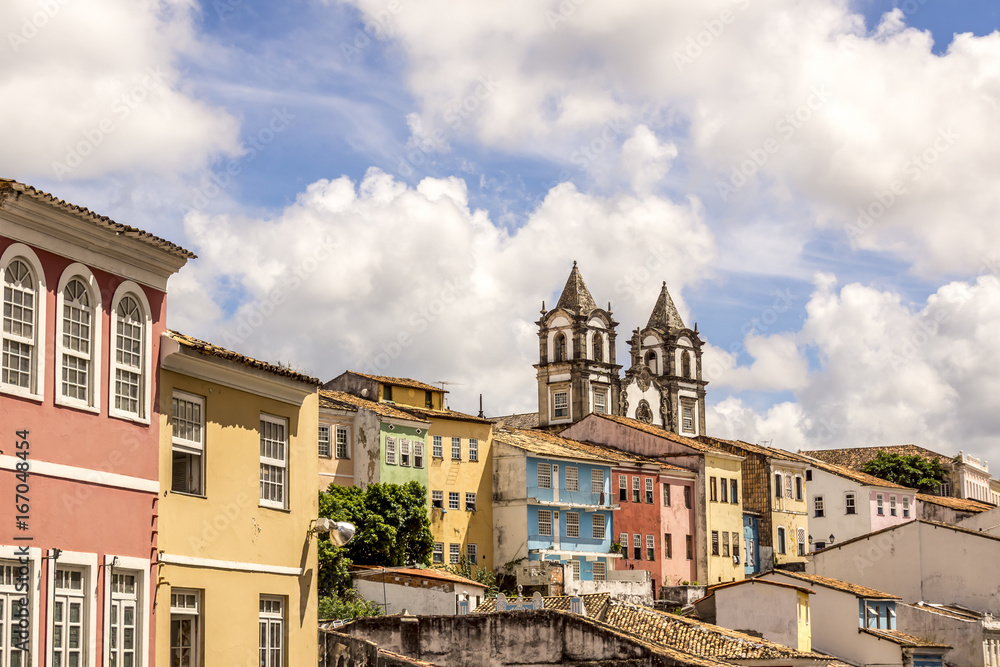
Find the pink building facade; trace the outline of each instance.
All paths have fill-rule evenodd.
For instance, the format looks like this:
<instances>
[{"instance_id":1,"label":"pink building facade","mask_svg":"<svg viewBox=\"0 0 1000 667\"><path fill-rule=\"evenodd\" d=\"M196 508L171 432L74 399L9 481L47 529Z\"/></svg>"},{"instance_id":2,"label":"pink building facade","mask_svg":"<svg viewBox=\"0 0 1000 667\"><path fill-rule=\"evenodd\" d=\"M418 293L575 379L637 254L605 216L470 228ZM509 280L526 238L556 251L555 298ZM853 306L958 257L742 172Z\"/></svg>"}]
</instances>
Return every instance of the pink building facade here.
<instances>
[{"instance_id":1,"label":"pink building facade","mask_svg":"<svg viewBox=\"0 0 1000 667\"><path fill-rule=\"evenodd\" d=\"M119 224L19 183L0 179L0 275L3 281L2 359L0 365L0 498L5 505L0 512L0 597L4 639L0 664L19 666L153 665L159 443L157 399L159 341L165 326L167 279L193 257L190 252L139 230Z\"/></svg>"}]
</instances>

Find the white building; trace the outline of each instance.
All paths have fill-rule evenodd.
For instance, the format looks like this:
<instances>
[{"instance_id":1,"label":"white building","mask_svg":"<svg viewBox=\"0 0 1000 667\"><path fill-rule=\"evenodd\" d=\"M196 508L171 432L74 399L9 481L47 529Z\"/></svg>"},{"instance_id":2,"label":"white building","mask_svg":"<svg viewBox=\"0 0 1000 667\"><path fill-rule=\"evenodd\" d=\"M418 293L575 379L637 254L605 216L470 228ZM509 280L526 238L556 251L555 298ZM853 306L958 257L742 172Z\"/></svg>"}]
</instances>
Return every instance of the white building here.
<instances>
[{"instance_id":1,"label":"white building","mask_svg":"<svg viewBox=\"0 0 1000 667\"><path fill-rule=\"evenodd\" d=\"M946 663L966 667L1000 667L1000 620L992 615L973 611L960 607L919 602L915 604L897 604L898 626L909 633L934 641L947 644L953 647L945 656Z\"/></svg>"},{"instance_id":2,"label":"white building","mask_svg":"<svg viewBox=\"0 0 1000 667\"><path fill-rule=\"evenodd\" d=\"M715 586L708 595L693 603L699 618L710 623L755 636L805 652L811 652L811 614L809 597L815 593L804 586L760 578L754 578Z\"/></svg>"},{"instance_id":3,"label":"white building","mask_svg":"<svg viewBox=\"0 0 1000 667\"><path fill-rule=\"evenodd\" d=\"M439 569L401 568L390 568L355 566L366 568L352 573L355 589L367 600L383 606L386 614L397 614L405 611L412 615L458 615L460 601L468 598L470 610L475 609L485 598L486 587L478 582Z\"/></svg>"}]
</instances>

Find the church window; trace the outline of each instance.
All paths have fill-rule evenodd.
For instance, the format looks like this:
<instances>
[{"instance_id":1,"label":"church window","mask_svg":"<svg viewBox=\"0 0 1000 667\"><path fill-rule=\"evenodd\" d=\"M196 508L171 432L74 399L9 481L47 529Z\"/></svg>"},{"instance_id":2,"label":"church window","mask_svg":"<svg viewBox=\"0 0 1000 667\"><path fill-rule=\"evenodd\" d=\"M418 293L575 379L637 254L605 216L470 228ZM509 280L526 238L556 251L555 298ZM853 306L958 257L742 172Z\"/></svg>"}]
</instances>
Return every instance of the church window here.
<instances>
[{"instance_id":1,"label":"church window","mask_svg":"<svg viewBox=\"0 0 1000 667\"><path fill-rule=\"evenodd\" d=\"M558 362L566 360L566 338L564 334L559 333L554 337L555 355L554 360Z\"/></svg>"},{"instance_id":2,"label":"church window","mask_svg":"<svg viewBox=\"0 0 1000 667\"><path fill-rule=\"evenodd\" d=\"M606 414L607 412L606 402L607 396L606 392L602 391L595 391L594 396L594 412L600 414Z\"/></svg>"},{"instance_id":3,"label":"church window","mask_svg":"<svg viewBox=\"0 0 1000 667\"><path fill-rule=\"evenodd\" d=\"M603 338L600 333L595 333L592 342L593 352L592 356L594 360L599 362L603 361Z\"/></svg>"},{"instance_id":4,"label":"church window","mask_svg":"<svg viewBox=\"0 0 1000 667\"><path fill-rule=\"evenodd\" d=\"M684 378L688 378L692 377L691 370L691 357L690 353L686 351L682 353L682 370Z\"/></svg>"},{"instance_id":5,"label":"church window","mask_svg":"<svg viewBox=\"0 0 1000 667\"><path fill-rule=\"evenodd\" d=\"M688 399L681 399L682 421L682 431L688 433L694 433L695 429L694 420L695 402Z\"/></svg>"},{"instance_id":6,"label":"church window","mask_svg":"<svg viewBox=\"0 0 1000 667\"><path fill-rule=\"evenodd\" d=\"M656 355L655 351L651 350L646 353L645 359L645 363L648 368L652 374L656 375L657 372L656 367Z\"/></svg>"},{"instance_id":7,"label":"church window","mask_svg":"<svg viewBox=\"0 0 1000 667\"><path fill-rule=\"evenodd\" d=\"M569 416L568 403L568 392L563 391L561 392L555 392L553 395L554 417L557 418L565 418Z\"/></svg>"}]
</instances>

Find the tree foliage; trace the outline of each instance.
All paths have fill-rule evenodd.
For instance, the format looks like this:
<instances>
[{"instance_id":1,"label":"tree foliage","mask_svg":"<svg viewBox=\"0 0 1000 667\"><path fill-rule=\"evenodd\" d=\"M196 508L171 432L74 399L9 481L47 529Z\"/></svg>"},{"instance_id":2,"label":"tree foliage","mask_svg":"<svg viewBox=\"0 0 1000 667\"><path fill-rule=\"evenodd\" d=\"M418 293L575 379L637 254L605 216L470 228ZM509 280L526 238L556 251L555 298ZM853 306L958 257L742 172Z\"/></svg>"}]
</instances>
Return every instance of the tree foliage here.
<instances>
[{"instance_id":1,"label":"tree foliage","mask_svg":"<svg viewBox=\"0 0 1000 667\"><path fill-rule=\"evenodd\" d=\"M877 456L862 466L861 471L867 474L910 488L914 488L923 493L936 493L941 483L947 479L948 472L939 460L926 458L918 455L902 455L886 452L880 452Z\"/></svg>"},{"instance_id":2,"label":"tree foliage","mask_svg":"<svg viewBox=\"0 0 1000 667\"><path fill-rule=\"evenodd\" d=\"M348 589L339 595L333 594L320 597L318 603L318 616L319 620L342 619L349 619L370 616L383 615L381 605L364 599L355 589Z\"/></svg>"},{"instance_id":3,"label":"tree foliage","mask_svg":"<svg viewBox=\"0 0 1000 667\"><path fill-rule=\"evenodd\" d=\"M390 484L373 484L364 489L332 485L319 496L319 516L352 523L356 528L355 537L343 548L334 547L326 536L319 541L319 592L321 596L344 596L351 585L348 567L351 563L389 567L420 564L430 565L433 541L427 507L427 490L415 480L404 485Z\"/></svg>"},{"instance_id":4,"label":"tree foliage","mask_svg":"<svg viewBox=\"0 0 1000 667\"><path fill-rule=\"evenodd\" d=\"M486 587L485 595L495 597L499 589L496 575L494 571L489 569L480 567L468 559L468 557L463 555L460 559L458 564L449 565L444 568L448 572L477 582Z\"/></svg>"}]
</instances>

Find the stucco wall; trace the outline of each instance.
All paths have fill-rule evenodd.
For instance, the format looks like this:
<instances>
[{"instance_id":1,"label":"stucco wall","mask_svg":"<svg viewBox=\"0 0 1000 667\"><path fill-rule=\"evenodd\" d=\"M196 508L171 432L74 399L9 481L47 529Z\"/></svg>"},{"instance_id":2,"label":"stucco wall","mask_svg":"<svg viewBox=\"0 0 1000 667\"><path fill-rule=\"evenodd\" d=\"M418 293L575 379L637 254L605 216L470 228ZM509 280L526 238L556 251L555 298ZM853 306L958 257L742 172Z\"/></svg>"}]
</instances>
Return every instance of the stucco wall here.
<instances>
[{"instance_id":1,"label":"stucco wall","mask_svg":"<svg viewBox=\"0 0 1000 667\"><path fill-rule=\"evenodd\" d=\"M966 529L984 532L996 536L1000 536L1000 506L961 520L958 525Z\"/></svg>"},{"instance_id":2,"label":"stucco wall","mask_svg":"<svg viewBox=\"0 0 1000 667\"><path fill-rule=\"evenodd\" d=\"M757 581L750 583L715 590L716 624L731 629L760 635L769 640L796 649L808 651L808 647L803 648L799 646L799 630L797 617L798 607L798 591L786 587L770 585Z\"/></svg>"},{"instance_id":3,"label":"stucco wall","mask_svg":"<svg viewBox=\"0 0 1000 667\"><path fill-rule=\"evenodd\" d=\"M932 611L915 605L896 604L897 629L912 635L952 646L952 650L945 654L945 660L950 664L972 667L981 667L985 665L983 646L984 633L982 623L978 621L964 620Z\"/></svg>"},{"instance_id":4,"label":"stucco wall","mask_svg":"<svg viewBox=\"0 0 1000 667\"><path fill-rule=\"evenodd\" d=\"M354 459L359 453L356 446L357 430L355 423L358 412L338 411L320 408L319 424L330 426L330 457L318 456L319 490L324 491L332 484L339 486L352 486L354 482ZM336 458L336 426L346 427L348 431L348 458Z\"/></svg>"},{"instance_id":5,"label":"stucco wall","mask_svg":"<svg viewBox=\"0 0 1000 667\"><path fill-rule=\"evenodd\" d=\"M375 577L354 577L354 587L365 599L381 605L387 604L386 614L396 614L405 611L412 615L456 615L458 595L467 592L471 597L471 608L476 608L476 597L481 602L485 595L485 588L462 584L457 591L454 583L428 580L427 585L419 585L420 581L412 581L407 577L394 577L401 580L397 583L388 582L383 585L380 575ZM386 579L393 579L393 574L389 572Z\"/></svg>"}]
</instances>

